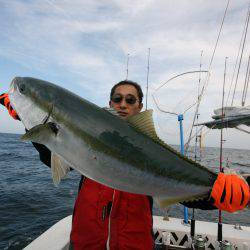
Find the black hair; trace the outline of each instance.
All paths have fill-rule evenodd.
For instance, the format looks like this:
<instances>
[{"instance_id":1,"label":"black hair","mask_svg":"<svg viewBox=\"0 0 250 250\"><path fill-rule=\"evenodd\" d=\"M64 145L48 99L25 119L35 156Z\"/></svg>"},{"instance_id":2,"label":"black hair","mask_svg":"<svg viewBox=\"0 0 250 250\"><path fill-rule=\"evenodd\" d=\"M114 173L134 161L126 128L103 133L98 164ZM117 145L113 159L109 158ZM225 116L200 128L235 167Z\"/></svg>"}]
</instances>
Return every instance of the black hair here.
<instances>
[{"instance_id":1,"label":"black hair","mask_svg":"<svg viewBox=\"0 0 250 250\"><path fill-rule=\"evenodd\" d=\"M110 101L111 99L111 98L113 95L115 91L118 86L127 85L131 85L135 87L137 91L139 99L139 103L142 103L143 95L143 93L140 85L137 83L133 81L129 80L125 80L121 81L114 85L111 90L110 95Z\"/></svg>"}]
</instances>

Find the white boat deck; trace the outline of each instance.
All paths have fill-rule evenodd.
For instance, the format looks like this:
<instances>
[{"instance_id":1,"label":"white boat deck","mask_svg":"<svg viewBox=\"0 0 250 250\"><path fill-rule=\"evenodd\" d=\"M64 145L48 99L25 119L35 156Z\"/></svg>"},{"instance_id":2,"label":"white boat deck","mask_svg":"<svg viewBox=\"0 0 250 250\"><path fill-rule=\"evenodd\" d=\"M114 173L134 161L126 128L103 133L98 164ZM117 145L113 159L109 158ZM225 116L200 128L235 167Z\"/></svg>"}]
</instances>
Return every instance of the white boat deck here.
<instances>
[{"instance_id":1,"label":"white boat deck","mask_svg":"<svg viewBox=\"0 0 250 250\"><path fill-rule=\"evenodd\" d=\"M72 217L71 215L67 217L66 217L58 222L46 231L26 247L23 249L28 250L68 250L69 246L70 233L71 229Z\"/></svg>"},{"instance_id":2,"label":"white boat deck","mask_svg":"<svg viewBox=\"0 0 250 250\"><path fill-rule=\"evenodd\" d=\"M175 245L182 245L187 247L190 245L187 240L190 238L190 225L183 224L182 220L177 218L169 218L169 221L165 221L162 217L158 216L154 216L154 229L158 231L159 235L159 241L162 236L164 241L170 242ZM236 229L235 225L227 224L223 224L223 240L226 240L232 243L233 246L237 247L237 249L250 249L250 227L241 226L240 229ZM207 241L206 245L210 248L217 248L217 223L208 222L202 221L196 221L195 228L195 235L202 235Z\"/></svg>"},{"instance_id":3,"label":"white boat deck","mask_svg":"<svg viewBox=\"0 0 250 250\"><path fill-rule=\"evenodd\" d=\"M175 218L169 218L169 221L165 220L160 216L153 216L154 228L154 233L156 238L156 242L164 242L170 244L187 247L191 246L190 245L190 226L183 224L181 219ZM44 233L26 247L25 250L41 250L45 249L56 250L66 250L69 246L69 242L71 226L72 216L70 215L57 223L50 228ZM230 241L235 249L241 250L250 250L250 227L241 226L241 229L236 229L234 225L223 224L223 239ZM200 221L196 221L195 231L196 235L201 235L207 240L206 247L208 249L218 249L217 236L217 224L215 223Z\"/></svg>"}]
</instances>

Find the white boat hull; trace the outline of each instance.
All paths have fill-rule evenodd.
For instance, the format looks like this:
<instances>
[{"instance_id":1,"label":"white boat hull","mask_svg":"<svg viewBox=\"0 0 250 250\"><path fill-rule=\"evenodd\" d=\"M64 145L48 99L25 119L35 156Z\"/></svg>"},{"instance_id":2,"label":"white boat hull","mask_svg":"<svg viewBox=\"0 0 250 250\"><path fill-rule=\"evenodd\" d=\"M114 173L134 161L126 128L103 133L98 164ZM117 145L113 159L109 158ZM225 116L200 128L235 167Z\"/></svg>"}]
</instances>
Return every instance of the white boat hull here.
<instances>
[{"instance_id":1,"label":"white boat hull","mask_svg":"<svg viewBox=\"0 0 250 250\"><path fill-rule=\"evenodd\" d=\"M167 245L171 245L180 246L187 248L191 246L190 229L190 225L185 225L181 219L175 218L169 218L169 220L164 220L164 218L160 216L153 216L153 222L154 234L156 239L155 242L158 243L163 243ZM56 250L68 250L69 246L70 235L71 227L72 217L71 215L61 220L50 228L27 246L23 249L28 250L41 250L45 249ZM233 225L223 224L223 239L228 241L233 245L233 249L244 250L250 250L250 227L241 226L239 230ZM206 249L220 249L217 240L217 224L212 222L196 221L195 231L196 235L200 235L207 240L206 245Z\"/></svg>"}]
</instances>

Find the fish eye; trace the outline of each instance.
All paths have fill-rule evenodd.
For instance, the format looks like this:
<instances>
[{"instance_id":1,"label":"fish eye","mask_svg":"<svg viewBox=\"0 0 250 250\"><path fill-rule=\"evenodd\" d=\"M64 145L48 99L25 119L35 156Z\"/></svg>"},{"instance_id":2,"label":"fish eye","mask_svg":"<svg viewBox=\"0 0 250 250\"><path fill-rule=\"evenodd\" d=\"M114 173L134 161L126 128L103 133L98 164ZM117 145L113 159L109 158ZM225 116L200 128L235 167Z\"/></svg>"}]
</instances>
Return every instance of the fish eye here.
<instances>
[{"instance_id":1,"label":"fish eye","mask_svg":"<svg viewBox=\"0 0 250 250\"><path fill-rule=\"evenodd\" d=\"M24 93L25 91L25 85L24 84L20 84L20 85L19 89L21 93Z\"/></svg>"}]
</instances>

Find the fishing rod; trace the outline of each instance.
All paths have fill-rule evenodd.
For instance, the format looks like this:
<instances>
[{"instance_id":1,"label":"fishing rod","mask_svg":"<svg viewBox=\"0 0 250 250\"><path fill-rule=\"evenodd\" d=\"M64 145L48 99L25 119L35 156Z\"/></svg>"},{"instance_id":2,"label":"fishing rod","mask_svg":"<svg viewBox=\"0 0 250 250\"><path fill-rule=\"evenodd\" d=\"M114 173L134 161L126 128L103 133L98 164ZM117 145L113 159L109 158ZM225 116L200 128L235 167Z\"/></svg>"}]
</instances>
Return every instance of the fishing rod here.
<instances>
[{"instance_id":1,"label":"fishing rod","mask_svg":"<svg viewBox=\"0 0 250 250\"><path fill-rule=\"evenodd\" d=\"M233 93L232 97L231 106L233 106L235 94L238 80L240 70L242 61L243 54L244 52L245 46L247 35L248 29L250 18L250 1L249 3L247 16L246 25L245 29L243 42L241 52L239 63L239 64L236 77Z\"/></svg>"},{"instance_id":2,"label":"fishing rod","mask_svg":"<svg viewBox=\"0 0 250 250\"><path fill-rule=\"evenodd\" d=\"M221 35L227 13L230 0L228 0L226 6L222 20L219 31L215 44L212 54L209 64L208 68L207 77L206 76L205 82L201 90L200 95L200 99L203 96L206 90L209 83L212 69L212 65L215 55L218 45ZM188 108L185 112L192 108L192 107L196 105L196 102L194 103L188 107Z\"/></svg>"},{"instance_id":3,"label":"fishing rod","mask_svg":"<svg viewBox=\"0 0 250 250\"><path fill-rule=\"evenodd\" d=\"M192 240L194 240L195 234L195 210L193 207L192 212L191 222L190 235ZM199 101L200 95L200 91L201 77L202 59L203 55L203 51L202 49L200 56L200 62L199 67L200 73L199 73L198 90L197 97L198 101ZM194 160L196 163L197 159L197 153L198 135L198 128L196 125L196 129L195 146L195 153ZM198 110L198 104L199 102L197 102L197 107L195 116L196 118L197 124L198 122L199 115Z\"/></svg>"},{"instance_id":4,"label":"fishing rod","mask_svg":"<svg viewBox=\"0 0 250 250\"><path fill-rule=\"evenodd\" d=\"M148 88L149 74L149 69L150 55L150 48L148 48L148 53L147 68L147 76L146 91L146 110L147 110L148 96Z\"/></svg>"},{"instance_id":5,"label":"fishing rod","mask_svg":"<svg viewBox=\"0 0 250 250\"><path fill-rule=\"evenodd\" d=\"M200 96L200 92L201 76L201 69L202 65L203 49L201 52L200 58L200 62L199 69L200 69L198 85L198 89L197 98L199 102L199 100ZM198 136L198 126L196 126L196 130L195 143L195 163L197 160L197 152ZM198 112L199 106L197 101L197 108L195 114L196 122L198 125L199 115L199 110ZM190 132L190 137L192 133L192 132ZM190 130L192 131L192 129Z\"/></svg>"},{"instance_id":6,"label":"fishing rod","mask_svg":"<svg viewBox=\"0 0 250 250\"><path fill-rule=\"evenodd\" d=\"M227 95L226 106L228 106L229 99L235 76L236 70L238 64L241 51L241 50L243 43L244 38L247 24L248 20L249 10L248 10L247 10L245 23L243 29L241 37L239 44L239 46L236 59L234 66L233 73L231 78L229 90ZM249 2L249 6L250 6L250 0ZM247 8L249 9L249 7Z\"/></svg>"},{"instance_id":7,"label":"fishing rod","mask_svg":"<svg viewBox=\"0 0 250 250\"><path fill-rule=\"evenodd\" d=\"M198 124L198 120L199 114L198 112L201 100L201 93L200 89L201 81L201 73L205 72L208 73L210 72L203 70L201 70L201 60L200 63L200 70L198 71L199 73L199 77L198 92L198 96L196 104L195 112L194 114L192 123L188 138L188 139L185 145L185 150L187 153L189 146L189 145L193 137L192 138L193 128L194 126L195 124L196 119ZM188 107L183 113L184 114L194 105L192 105ZM201 59L202 61L203 50L201 53ZM196 130L197 132L197 128L196 126Z\"/></svg>"},{"instance_id":8,"label":"fishing rod","mask_svg":"<svg viewBox=\"0 0 250 250\"><path fill-rule=\"evenodd\" d=\"M221 117L223 123L224 115L224 103L225 89L226 75L227 65L227 61L228 57L226 57L225 60L224 74L223 85L222 99L221 112ZM218 229L217 240L218 242L222 242L223 235L222 232L222 212L219 208L218 221ZM219 171L222 172L223 170L222 164L223 148L223 127L221 128L220 143L220 158Z\"/></svg>"},{"instance_id":9,"label":"fishing rod","mask_svg":"<svg viewBox=\"0 0 250 250\"><path fill-rule=\"evenodd\" d=\"M248 88L250 76L250 54L249 54L247 66L246 74L245 78L244 87L242 95L242 106L245 106L246 97L247 95Z\"/></svg>"},{"instance_id":10,"label":"fishing rod","mask_svg":"<svg viewBox=\"0 0 250 250\"><path fill-rule=\"evenodd\" d=\"M128 69L129 63L129 56L130 56L128 52L127 56L127 60L126 69L126 80L128 79L128 75L129 71Z\"/></svg>"}]
</instances>

